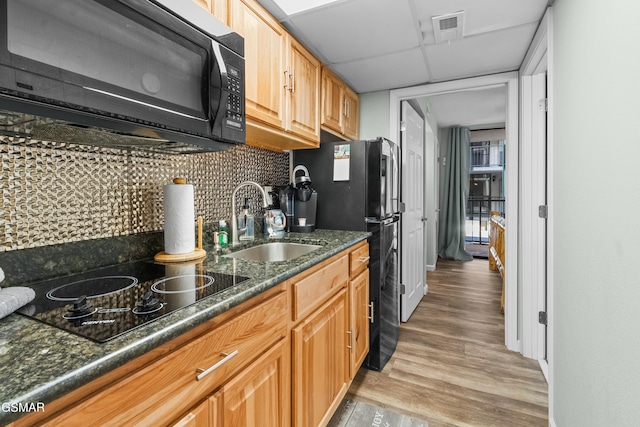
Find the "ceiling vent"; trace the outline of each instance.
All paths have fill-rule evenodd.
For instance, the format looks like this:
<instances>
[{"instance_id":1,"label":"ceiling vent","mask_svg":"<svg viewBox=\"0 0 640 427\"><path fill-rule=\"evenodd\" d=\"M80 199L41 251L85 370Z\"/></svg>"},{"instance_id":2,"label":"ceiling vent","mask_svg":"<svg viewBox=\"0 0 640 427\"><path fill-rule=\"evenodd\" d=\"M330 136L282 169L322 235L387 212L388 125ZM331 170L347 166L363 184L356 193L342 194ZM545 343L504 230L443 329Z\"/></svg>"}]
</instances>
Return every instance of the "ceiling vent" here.
<instances>
[{"instance_id":1,"label":"ceiling vent","mask_svg":"<svg viewBox=\"0 0 640 427\"><path fill-rule=\"evenodd\" d=\"M457 12L433 17L432 19L435 41L436 43L447 42L454 40L460 40L463 38L464 26L464 11Z\"/></svg>"}]
</instances>

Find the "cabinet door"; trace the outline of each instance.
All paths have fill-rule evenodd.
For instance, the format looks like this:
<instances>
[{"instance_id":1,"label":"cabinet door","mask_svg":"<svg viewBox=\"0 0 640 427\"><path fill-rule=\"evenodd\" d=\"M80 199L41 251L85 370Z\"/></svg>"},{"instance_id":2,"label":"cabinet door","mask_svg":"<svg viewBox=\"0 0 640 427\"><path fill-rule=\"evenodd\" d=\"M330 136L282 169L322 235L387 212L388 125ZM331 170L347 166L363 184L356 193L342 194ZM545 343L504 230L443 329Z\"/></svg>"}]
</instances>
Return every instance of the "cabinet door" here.
<instances>
[{"instance_id":1,"label":"cabinet door","mask_svg":"<svg viewBox=\"0 0 640 427\"><path fill-rule=\"evenodd\" d=\"M322 125L326 126L338 132L342 132L342 112L344 85L338 77L330 71L323 67L322 74L322 112L321 119Z\"/></svg>"},{"instance_id":2,"label":"cabinet door","mask_svg":"<svg viewBox=\"0 0 640 427\"><path fill-rule=\"evenodd\" d=\"M290 423L290 373L288 340L284 339L222 388L222 400L222 424L226 427L240 427L244 426L261 427L288 427Z\"/></svg>"},{"instance_id":3,"label":"cabinet door","mask_svg":"<svg viewBox=\"0 0 640 427\"><path fill-rule=\"evenodd\" d=\"M368 353L369 349L369 270L367 269L349 282L350 302L350 319L351 323L350 350L350 378L353 379Z\"/></svg>"},{"instance_id":4,"label":"cabinet door","mask_svg":"<svg viewBox=\"0 0 640 427\"><path fill-rule=\"evenodd\" d=\"M345 89L343 119L343 134L349 139L358 139L359 115L359 100L358 96L354 91L347 87Z\"/></svg>"},{"instance_id":5,"label":"cabinet door","mask_svg":"<svg viewBox=\"0 0 640 427\"><path fill-rule=\"evenodd\" d=\"M219 20L225 24L229 23L228 22L228 15L227 0L193 0L193 1Z\"/></svg>"},{"instance_id":6,"label":"cabinet door","mask_svg":"<svg viewBox=\"0 0 640 427\"><path fill-rule=\"evenodd\" d=\"M290 37L291 44L290 57L290 63L288 71L288 82L287 86L289 93L289 130L298 135L319 142L320 132L320 116L319 112L320 96L320 62L298 42Z\"/></svg>"},{"instance_id":7,"label":"cabinet door","mask_svg":"<svg viewBox=\"0 0 640 427\"><path fill-rule=\"evenodd\" d=\"M326 424L346 393L349 381L348 325L348 312L347 289L343 289L331 299L292 330L292 363L293 387L292 391L293 401L293 425L297 427L312 427Z\"/></svg>"},{"instance_id":8,"label":"cabinet door","mask_svg":"<svg viewBox=\"0 0 640 427\"><path fill-rule=\"evenodd\" d=\"M230 20L229 24L232 29L245 38L245 84L246 110L247 116L263 122L280 129L285 130L285 73L287 61L287 53L288 35L282 26L253 0L237 0L231 2Z\"/></svg>"},{"instance_id":9,"label":"cabinet door","mask_svg":"<svg viewBox=\"0 0 640 427\"><path fill-rule=\"evenodd\" d=\"M171 425L171 427L209 427L211 424L209 418L209 401L205 400L180 419Z\"/></svg>"}]
</instances>

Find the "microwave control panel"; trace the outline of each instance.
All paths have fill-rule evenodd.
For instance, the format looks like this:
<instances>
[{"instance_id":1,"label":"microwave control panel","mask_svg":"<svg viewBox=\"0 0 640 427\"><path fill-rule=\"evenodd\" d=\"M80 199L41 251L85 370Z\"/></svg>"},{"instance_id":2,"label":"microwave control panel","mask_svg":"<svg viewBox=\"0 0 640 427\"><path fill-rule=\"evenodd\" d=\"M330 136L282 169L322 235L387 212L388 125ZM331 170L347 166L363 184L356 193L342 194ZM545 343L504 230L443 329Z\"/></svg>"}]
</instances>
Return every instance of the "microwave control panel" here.
<instances>
[{"instance_id":1,"label":"microwave control panel","mask_svg":"<svg viewBox=\"0 0 640 427\"><path fill-rule=\"evenodd\" d=\"M244 111L243 110L243 98L242 75L240 71L233 67L229 66L228 69L228 90L229 94L227 104L227 124L231 124L229 120L236 122L239 127L242 127Z\"/></svg>"}]
</instances>

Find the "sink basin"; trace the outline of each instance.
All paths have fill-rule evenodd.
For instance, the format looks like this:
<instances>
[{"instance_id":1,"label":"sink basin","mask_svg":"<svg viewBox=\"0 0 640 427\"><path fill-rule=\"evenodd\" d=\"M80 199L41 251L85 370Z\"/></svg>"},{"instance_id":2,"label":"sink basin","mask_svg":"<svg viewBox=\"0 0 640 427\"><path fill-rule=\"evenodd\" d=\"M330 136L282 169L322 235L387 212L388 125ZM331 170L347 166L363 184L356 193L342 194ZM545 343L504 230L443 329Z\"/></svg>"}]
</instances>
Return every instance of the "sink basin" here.
<instances>
[{"instance_id":1,"label":"sink basin","mask_svg":"<svg viewBox=\"0 0 640 427\"><path fill-rule=\"evenodd\" d=\"M322 246L318 245L286 242L285 242L274 242L259 245L228 254L223 256L227 257L252 261L264 261L272 262L287 261L318 249Z\"/></svg>"}]
</instances>

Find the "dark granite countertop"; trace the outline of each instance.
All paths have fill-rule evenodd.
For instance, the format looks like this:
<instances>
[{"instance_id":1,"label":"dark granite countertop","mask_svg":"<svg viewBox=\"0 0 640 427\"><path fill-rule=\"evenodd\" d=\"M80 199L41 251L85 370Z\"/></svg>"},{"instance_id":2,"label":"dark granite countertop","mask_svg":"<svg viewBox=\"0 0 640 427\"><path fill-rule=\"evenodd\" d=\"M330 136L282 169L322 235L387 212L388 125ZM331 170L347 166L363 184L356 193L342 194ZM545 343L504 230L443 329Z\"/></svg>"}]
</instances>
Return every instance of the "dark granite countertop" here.
<instances>
[{"instance_id":1,"label":"dark granite countertop","mask_svg":"<svg viewBox=\"0 0 640 427\"><path fill-rule=\"evenodd\" d=\"M211 247L205 246L207 257L204 264L207 269L216 272L246 276L251 279L161 318L105 343L100 344L15 313L0 320L0 425L4 425L27 414L20 412L13 412L11 403L35 404L46 404L163 344L235 306L367 238L368 232L317 230L312 233L288 233L284 240L323 245L320 249L286 262L262 262L238 260L214 255ZM234 251L265 242L266 238L258 236L254 242L243 242L240 246L230 249Z\"/></svg>"}]
</instances>

